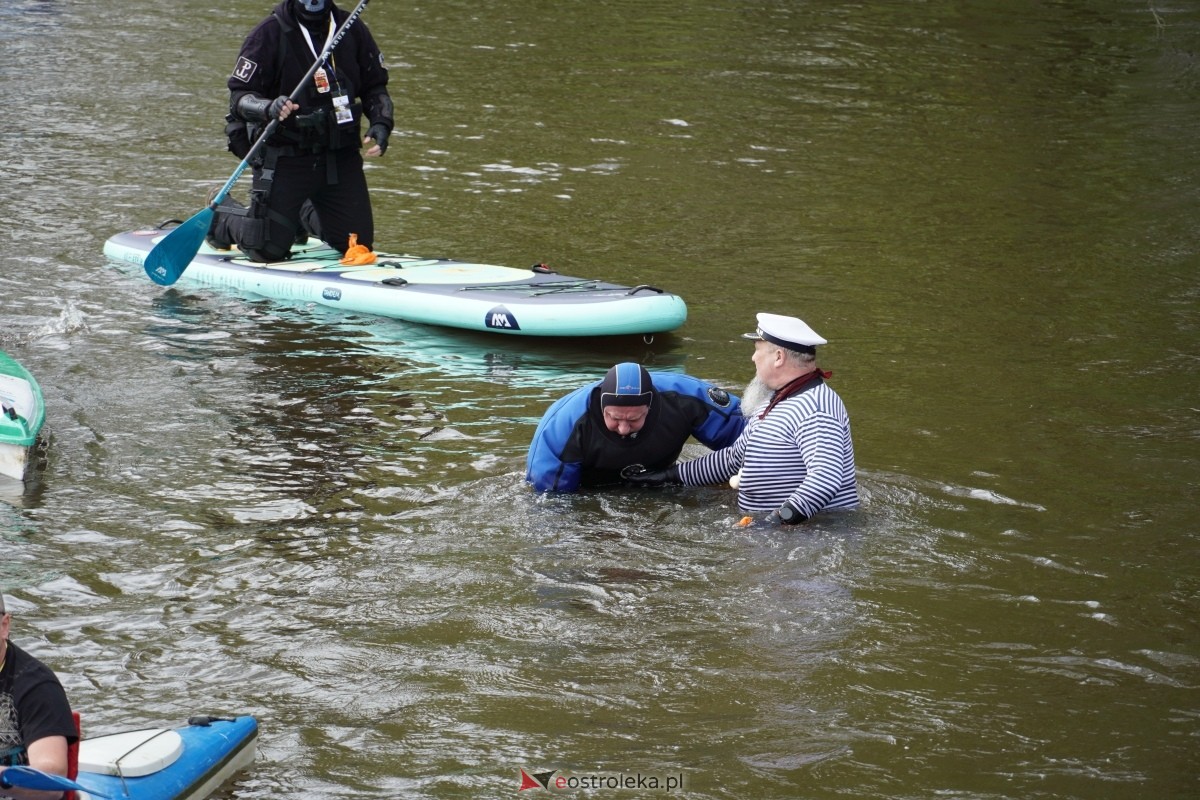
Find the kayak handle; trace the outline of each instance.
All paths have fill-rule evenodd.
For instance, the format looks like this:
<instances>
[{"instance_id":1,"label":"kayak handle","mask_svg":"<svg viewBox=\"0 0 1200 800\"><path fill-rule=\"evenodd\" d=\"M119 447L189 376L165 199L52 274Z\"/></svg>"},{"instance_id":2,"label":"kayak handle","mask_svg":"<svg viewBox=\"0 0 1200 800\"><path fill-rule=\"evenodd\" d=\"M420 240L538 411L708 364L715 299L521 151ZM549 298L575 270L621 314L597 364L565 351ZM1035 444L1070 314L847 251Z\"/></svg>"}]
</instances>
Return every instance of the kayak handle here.
<instances>
[{"instance_id":1,"label":"kayak handle","mask_svg":"<svg viewBox=\"0 0 1200 800\"><path fill-rule=\"evenodd\" d=\"M199 726L208 727L212 722L219 721L234 721L233 717L216 716L208 715L197 715L188 718L187 723L190 726Z\"/></svg>"}]
</instances>

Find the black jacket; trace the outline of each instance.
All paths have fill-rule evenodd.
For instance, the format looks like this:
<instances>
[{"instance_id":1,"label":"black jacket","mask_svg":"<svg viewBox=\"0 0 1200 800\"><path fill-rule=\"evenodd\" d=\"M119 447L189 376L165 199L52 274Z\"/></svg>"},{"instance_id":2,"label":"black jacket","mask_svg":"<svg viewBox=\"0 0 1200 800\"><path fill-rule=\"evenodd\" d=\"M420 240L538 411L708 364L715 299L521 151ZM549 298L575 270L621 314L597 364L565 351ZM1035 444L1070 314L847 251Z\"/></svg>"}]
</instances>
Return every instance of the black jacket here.
<instances>
[{"instance_id":1,"label":"black jacket","mask_svg":"<svg viewBox=\"0 0 1200 800\"><path fill-rule=\"evenodd\" d=\"M279 147L296 146L308 149L333 149L362 146L361 118L365 116L369 125L382 124L391 132L394 124L392 103L387 91L388 74L380 51L364 22L360 17L351 26L335 48L325 67L331 88L329 92L319 93L314 80L309 80L297 98L300 108L278 127L267 144ZM269 99L291 94L315 60L314 50L320 54L326 40L327 28L310 34L312 48L301 30L301 24L293 12L290 0L284 0L246 36L228 83L231 115L244 119L238 110L239 100L248 93ZM350 99L354 119L352 124L338 124L334 118L333 96L341 91ZM350 13L332 6L333 23L336 30ZM250 126L265 125L262 120L245 119Z\"/></svg>"}]
</instances>

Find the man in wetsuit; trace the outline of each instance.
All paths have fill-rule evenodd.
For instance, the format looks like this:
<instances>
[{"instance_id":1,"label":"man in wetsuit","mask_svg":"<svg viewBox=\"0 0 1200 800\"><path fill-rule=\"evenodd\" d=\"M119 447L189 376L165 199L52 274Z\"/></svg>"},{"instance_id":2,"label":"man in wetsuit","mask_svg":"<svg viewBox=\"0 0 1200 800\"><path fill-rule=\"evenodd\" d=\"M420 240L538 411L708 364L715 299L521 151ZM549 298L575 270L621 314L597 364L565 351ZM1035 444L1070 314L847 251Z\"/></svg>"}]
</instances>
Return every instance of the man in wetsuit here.
<instances>
[{"instance_id":1,"label":"man in wetsuit","mask_svg":"<svg viewBox=\"0 0 1200 800\"><path fill-rule=\"evenodd\" d=\"M709 448L721 448L737 439L745 423L738 398L722 389L688 375L659 372L652 374L638 364L626 362L613 367L601 380L578 389L555 402L544 415L535 432L527 458L526 480L538 491L570 492L582 488L622 484L625 473L664 469L674 463L691 435Z\"/></svg>"},{"instance_id":2,"label":"man in wetsuit","mask_svg":"<svg viewBox=\"0 0 1200 800\"><path fill-rule=\"evenodd\" d=\"M288 97L349 13L336 7L331 0L284 0L247 35L228 83L232 122L246 122L248 141L253 142L273 118L281 121L253 162L253 185L248 209L228 198L217 210L208 235L208 244L223 250L236 243L251 260L266 262L287 259L299 232L308 230L345 255L354 234L357 245L370 251L374 238L373 216L362 158L383 156L394 124L392 101L387 91L388 74L378 47L362 19L357 18L293 103ZM360 138L363 117L368 125L365 138Z\"/></svg>"}]
</instances>

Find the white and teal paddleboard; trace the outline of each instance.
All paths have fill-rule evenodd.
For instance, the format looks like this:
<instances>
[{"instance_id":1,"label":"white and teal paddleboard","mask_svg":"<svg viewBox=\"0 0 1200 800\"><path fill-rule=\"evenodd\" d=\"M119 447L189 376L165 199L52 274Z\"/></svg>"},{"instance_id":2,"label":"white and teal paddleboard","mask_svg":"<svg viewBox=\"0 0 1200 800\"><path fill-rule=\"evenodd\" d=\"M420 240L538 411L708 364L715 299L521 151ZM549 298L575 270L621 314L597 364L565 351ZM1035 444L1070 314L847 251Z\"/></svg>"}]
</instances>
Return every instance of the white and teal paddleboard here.
<instances>
[{"instance_id":1,"label":"white and teal paddleboard","mask_svg":"<svg viewBox=\"0 0 1200 800\"><path fill-rule=\"evenodd\" d=\"M34 461L31 456L37 443L37 437L44 422L45 410L42 392L33 376L19 362L0 351L0 476L22 481Z\"/></svg>"},{"instance_id":2,"label":"white and teal paddleboard","mask_svg":"<svg viewBox=\"0 0 1200 800\"><path fill-rule=\"evenodd\" d=\"M487 332L540 337L578 337L660 333L676 329L686 321L686 304L680 296L646 285L631 287L596 280L565 276L539 265L526 269L478 263L378 253L374 265L342 266L338 252L315 239L294 248L291 260L264 264L247 260L236 250L220 251L203 244L180 278L195 284L238 291L292 303L311 303L420 323ZM143 266L148 253L174 228L162 226L119 233L106 240L103 254L116 261Z\"/></svg>"}]
</instances>

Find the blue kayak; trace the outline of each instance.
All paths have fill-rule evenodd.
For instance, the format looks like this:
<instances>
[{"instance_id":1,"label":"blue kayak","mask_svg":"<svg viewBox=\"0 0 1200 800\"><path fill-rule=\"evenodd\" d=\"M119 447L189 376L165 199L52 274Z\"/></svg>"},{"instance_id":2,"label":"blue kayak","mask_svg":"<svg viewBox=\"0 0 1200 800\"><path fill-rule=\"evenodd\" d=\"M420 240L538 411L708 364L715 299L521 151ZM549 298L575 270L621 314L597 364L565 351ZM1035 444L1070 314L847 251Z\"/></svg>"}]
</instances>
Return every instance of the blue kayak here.
<instances>
[{"instance_id":1,"label":"blue kayak","mask_svg":"<svg viewBox=\"0 0 1200 800\"><path fill-rule=\"evenodd\" d=\"M89 791L79 793L79 800L90 800L102 796L127 800L201 800L215 791L236 773L252 764L256 755L258 724L252 715L233 718L193 717L187 725L177 728L155 728L116 733L82 740L79 746L79 770L76 782Z\"/></svg>"}]
</instances>

